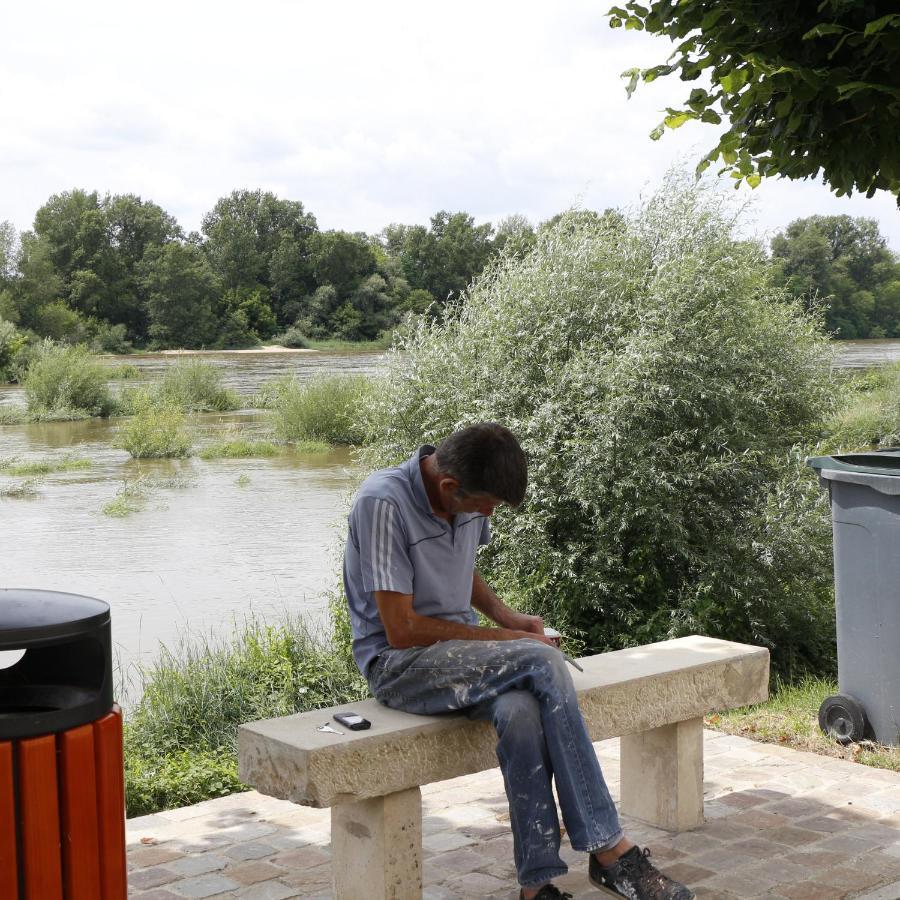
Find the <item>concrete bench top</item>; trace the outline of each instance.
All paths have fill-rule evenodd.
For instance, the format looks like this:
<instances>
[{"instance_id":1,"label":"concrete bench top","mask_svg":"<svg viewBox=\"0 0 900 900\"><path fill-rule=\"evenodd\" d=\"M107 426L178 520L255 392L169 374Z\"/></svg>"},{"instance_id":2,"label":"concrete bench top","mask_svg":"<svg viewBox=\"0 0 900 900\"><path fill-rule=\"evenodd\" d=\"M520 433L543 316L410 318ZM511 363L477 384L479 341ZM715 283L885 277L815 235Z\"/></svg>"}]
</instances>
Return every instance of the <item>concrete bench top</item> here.
<instances>
[{"instance_id":1,"label":"concrete bench top","mask_svg":"<svg viewBox=\"0 0 900 900\"><path fill-rule=\"evenodd\" d=\"M239 733L240 779L267 794L304 805L325 807L382 796L426 784L496 767L496 736L489 722L472 722L459 712L440 716L418 716L389 709L372 699L243 725ZM768 692L769 653L763 648L698 636L693 636L582 658L583 672L571 670L583 714L593 741L629 735L698 718L710 712L765 701ZM332 720L334 711L352 709L371 721L371 730L352 732ZM316 731L325 722L344 735Z\"/></svg>"}]
</instances>

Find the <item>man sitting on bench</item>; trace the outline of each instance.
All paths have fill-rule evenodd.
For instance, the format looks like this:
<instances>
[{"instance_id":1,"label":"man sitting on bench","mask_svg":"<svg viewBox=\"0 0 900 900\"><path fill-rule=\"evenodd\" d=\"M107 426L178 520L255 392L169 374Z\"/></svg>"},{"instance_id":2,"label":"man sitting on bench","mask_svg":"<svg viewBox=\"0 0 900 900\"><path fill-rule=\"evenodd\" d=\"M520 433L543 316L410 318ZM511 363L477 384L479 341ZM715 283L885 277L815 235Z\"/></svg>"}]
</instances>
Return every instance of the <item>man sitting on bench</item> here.
<instances>
[{"instance_id":1,"label":"man sitting on bench","mask_svg":"<svg viewBox=\"0 0 900 900\"><path fill-rule=\"evenodd\" d=\"M694 893L655 869L648 854L625 837L580 712L565 657L545 633L541 618L516 612L503 603L474 569L477 548L490 540L489 518L499 504L521 505L528 479L524 453L511 431L497 424L481 423L451 434L438 447L422 446L401 466L375 472L364 481L352 505L344 562L344 580L352 624L354 657L374 696L389 707L427 716L462 709L470 718L491 720L498 734L497 754L508 798L521 900L570 898L550 882L569 871L559 854L561 838L552 778L572 848L587 852L590 882L609 895L635 900L692 900ZM498 625L479 627L476 609Z\"/></svg>"}]
</instances>

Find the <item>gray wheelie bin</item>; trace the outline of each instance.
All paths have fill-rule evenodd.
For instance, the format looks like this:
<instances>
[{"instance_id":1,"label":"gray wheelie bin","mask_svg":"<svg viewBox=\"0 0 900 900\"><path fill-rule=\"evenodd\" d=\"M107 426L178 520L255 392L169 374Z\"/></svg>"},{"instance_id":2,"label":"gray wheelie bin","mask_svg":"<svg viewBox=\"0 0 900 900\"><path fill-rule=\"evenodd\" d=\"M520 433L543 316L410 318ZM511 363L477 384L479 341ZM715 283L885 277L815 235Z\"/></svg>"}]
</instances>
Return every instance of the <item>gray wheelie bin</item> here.
<instances>
[{"instance_id":1,"label":"gray wheelie bin","mask_svg":"<svg viewBox=\"0 0 900 900\"><path fill-rule=\"evenodd\" d=\"M832 509L839 682L840 693L824 700L818 718L823 731L845 743L871 737L887 745L900 745L900 447L885 450L809 458L806 463L818 471L821 484L829 489Z\"/></svg>"}]
</instances>

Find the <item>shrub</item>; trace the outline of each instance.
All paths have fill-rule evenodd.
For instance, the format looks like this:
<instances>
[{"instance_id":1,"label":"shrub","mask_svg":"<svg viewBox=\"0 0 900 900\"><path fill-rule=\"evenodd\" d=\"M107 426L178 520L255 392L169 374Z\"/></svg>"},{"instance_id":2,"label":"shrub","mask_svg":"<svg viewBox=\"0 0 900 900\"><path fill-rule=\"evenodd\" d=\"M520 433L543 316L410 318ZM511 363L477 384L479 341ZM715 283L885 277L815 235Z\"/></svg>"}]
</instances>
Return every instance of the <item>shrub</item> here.
<instances>
[{"instance_id":1,"label":"shrub","mask_svg":"<svg viewBox=\"0 0 900 900\"><path fill-rule=\"evenodd\" d=\"M296 327L290 327L283 333L272 337L270 343L288 348L301 349L306 349L309 345L306 337L302 331Z\"/></svg>"},{"instance_id":2,"label":"shrub","mask_svg":"<svg viewBox=\"0 0 900 900\"><path fill-rule=\"evenodd\" d=\"M85 348L64 346L45 341L29 365L23 382L29 410L32 416L39 419L62 418L82 418L97 415L108 416L113 408L113 401L108 389L106 369Z\"/></svg>"},{"instance_id":3,"label":"shrub","mask_svg":"<svg viewBox=\"0 0 900 900\"><path fill-rule=\"evenodd\" d=\"M201 458L206 460L226 458L266 458L278 455L280 451L278 446L269 441L259 441L249 440L245 438L235 437L235 438L205 447L200 453Z\"/></svg>"},{"instance_id":4,"label":"shrub","mask_svg":"<svg viewBox=\"0 0 900 900\"><path fill-rule=\"evenodd\" d=\"M674 177L636 213L623 218L569 216L543 230L535 249L521 259L500 256L444 323L409 323L389 361L389 375L368 408L373 447L365 456L370 465L397 462L417 446L481 419L503 422L517 434L529 458L530 484L525 506L516 514L501 510L481 564L498 589L561 630L578 630L592 652L696 633L769 646L776 667L789 672L830 668L834 655L828 506L796 445L812 439L832 405L828 345L818 323L772 285L762 248L732 238L733 221L723 199Z\"/></svg>"},{"instance_id":5,"label":"shrub","mask_svg":"<svg viewBox=\"0 0 900 900\"><path fill-rule=\"evenodd\" d=\"M126 723L126 788L128 815L150 812L240 789L235 760L237 727L246 722L365 698L368 690L348 652L335 647L329 639L314 637L299 618L288 617L279 625L266 625L252 618L241 624L230 641L186 641L172 650L164 648L154 665L141 674L142 697L133 707Z\"/></svg>"},{"instance_id":6,"label":"shrub","mask_svg":"<svg viewBox=\"0 0 900 900\"><path fill-rule=\"evenodd\" d=\"M21 334L13 323L0 317L0 383L15 380L14 363L16 356L28 340Z\"/></svg>"},{"instance_id":7,"label":"shrub","mask_svg":"<svg viewBox=\"0 0 900 900\"><path fill-rule=\"evenodd\" d=\"M271 401L274 410L273 425L276 436L284 441L322 441L332 444L361 444L365 442L366 434L363 425L364 409L372 393L371 381L363 376L321 376L304 383L294 380L280 382Z\"/></svg>"},{"instance_id":8,"label":"shrub","mask_svg":"<svg viewBox=\"0 0 900 900\"><path fill-rule=\"evenodd\" d=\"M900 362L869 372L851 382L846 393L846 398L837 412L828 423L826 442L831 452L864 450L880 446L888 447L900 444Z\"/></svg>"},{"instance_id":9,"label":"shrub","mask_svg":"<svg viewBox=\"0 0 900 900\"><path fill-rule=\"evenodd\" d=\"M184 426L184 415L178 408L160 402L147 392L137 392L131 400L135 407L134 415L120 427L115 446L129 452L133 458L176 458L188 456L194 441Z\"/></svg>"},{"instance_id":10,"label":"shrub","mask_svg":"<svg viewBox=\"0 0 900 900\"><path fill-rule=\"evenodd\" d=\"M159 396L163 402L181 409L186 412L217 411L225 411L239 408L240 402L235 393L223 387L221 370L214 365L200 360L185 360L177 363L166 371L159 386Z\"/></svg>"}]
</instances>

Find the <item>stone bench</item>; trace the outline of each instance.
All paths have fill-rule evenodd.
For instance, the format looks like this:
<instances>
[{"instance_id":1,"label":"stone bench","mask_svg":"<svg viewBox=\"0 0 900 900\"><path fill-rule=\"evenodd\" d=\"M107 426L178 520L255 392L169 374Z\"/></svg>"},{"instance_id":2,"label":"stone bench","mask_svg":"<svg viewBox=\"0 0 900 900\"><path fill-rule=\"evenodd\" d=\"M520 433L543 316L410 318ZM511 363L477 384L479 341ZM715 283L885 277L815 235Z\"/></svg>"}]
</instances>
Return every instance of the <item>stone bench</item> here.
<instances>
[{"instance_id":1,"label":"stone bench","mask_svg":"<svg viewBox=\"0 0 900 900\"><path fill-rule=\"evenodd\" d=\"M239 778L263 793L313 807L331 807L334 895L341 900L384 898L411 900L422 897L421 785L497 767L496 736L491 723L470 721L461 713L428 718L394 711L372 700L242 725L239 736ZM768 694L769 656L767 649L697 636L693 636L579 659L585 672L571 670L579 701L592 741L621 737L620 812L659 827L680 832L703 823L703 715L766 700ZM351 708L372 721L371 729L355 733L331 720L334 711ZM325 722L346 733L342 736L316 730Z\"/></svg>"}]
</instances>

